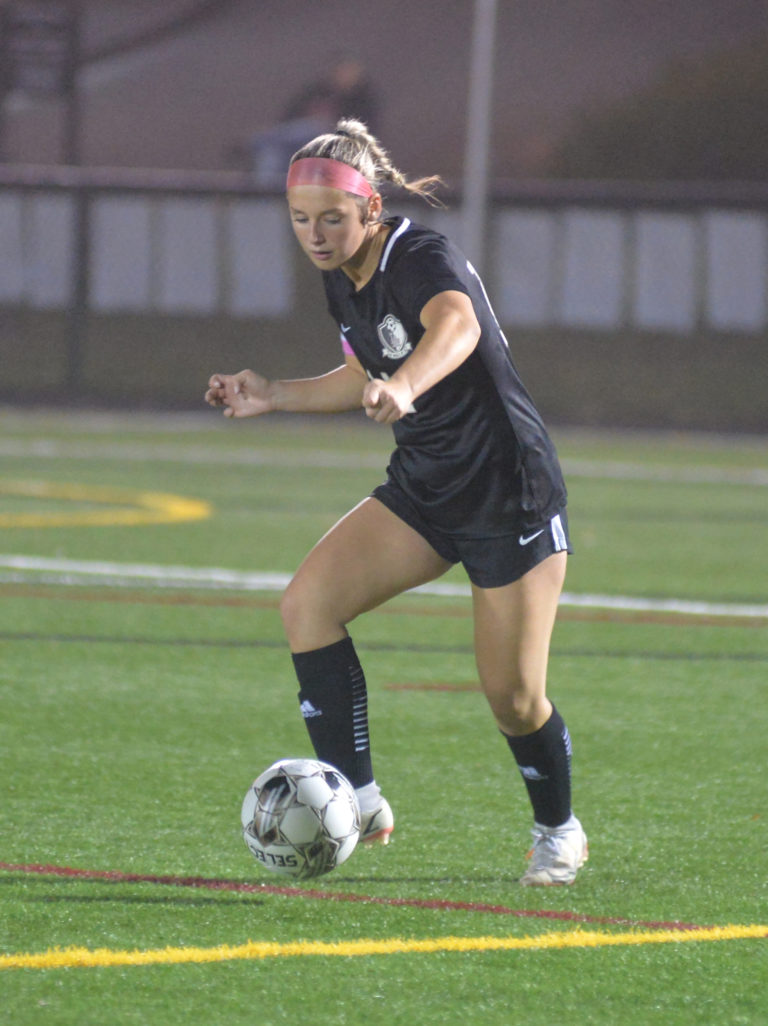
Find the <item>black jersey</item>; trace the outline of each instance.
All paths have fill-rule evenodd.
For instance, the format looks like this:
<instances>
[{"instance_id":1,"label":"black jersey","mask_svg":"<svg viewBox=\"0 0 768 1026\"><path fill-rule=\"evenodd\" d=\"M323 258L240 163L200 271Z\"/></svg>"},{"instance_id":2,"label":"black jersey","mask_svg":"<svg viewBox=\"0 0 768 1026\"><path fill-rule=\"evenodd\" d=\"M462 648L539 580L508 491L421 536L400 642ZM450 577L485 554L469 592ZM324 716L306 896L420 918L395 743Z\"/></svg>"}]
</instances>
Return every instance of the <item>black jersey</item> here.
<instances>
[{"instance_id":1,"label":"black jersey","mask_svg":"<svg viewBox=\"0 0 768 1026\"><path fill-rule=\"evenodd\" d=\"M478 346L458 368L416 399L412 411L392 425L397 445L387 470L431 525L460 537L490 537L510 533L543 523L565 505L566 491L555 450L538 413L515 368L507 344L477 273L460 251L441 234L410 222L407 218L397 217L385 221L391 228L376 272L359 292L341 269L322 273L330 312L339 325L343 342L350 348L371 378L388 379L408 357L424 333L419 314L432 297L446 290L468 294L481 329Z\"/></svg>"}]
</instances>

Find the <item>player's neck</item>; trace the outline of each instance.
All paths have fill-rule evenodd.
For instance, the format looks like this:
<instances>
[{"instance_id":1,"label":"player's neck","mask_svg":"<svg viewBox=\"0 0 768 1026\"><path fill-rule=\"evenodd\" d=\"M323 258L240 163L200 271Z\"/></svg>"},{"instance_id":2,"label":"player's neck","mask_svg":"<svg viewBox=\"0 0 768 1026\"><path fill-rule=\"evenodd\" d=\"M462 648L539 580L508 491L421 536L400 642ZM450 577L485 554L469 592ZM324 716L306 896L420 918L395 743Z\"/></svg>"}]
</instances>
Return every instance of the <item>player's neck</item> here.
<instances>
[{"instance_id":1,"label":"player's neck","mask_svg":"<svg viewBox=\"0 0 768 1026\"><path fill-rule=\"evenodd\" d=\"M371 279L377 269L386 238L389 233L389 226L381 222L372 226L370 232L351 260L344 264L341 269L353 282L356 291L360 291Z\"/></svg>"}]
</instances>

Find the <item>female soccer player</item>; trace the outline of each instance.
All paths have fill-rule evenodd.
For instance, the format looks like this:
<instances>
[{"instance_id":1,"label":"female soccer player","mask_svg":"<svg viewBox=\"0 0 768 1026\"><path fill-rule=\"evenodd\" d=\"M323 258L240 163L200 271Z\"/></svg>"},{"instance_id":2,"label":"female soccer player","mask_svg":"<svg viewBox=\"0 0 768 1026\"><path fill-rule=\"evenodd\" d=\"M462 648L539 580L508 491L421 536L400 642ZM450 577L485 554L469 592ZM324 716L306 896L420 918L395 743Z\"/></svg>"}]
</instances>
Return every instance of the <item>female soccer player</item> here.
<instances>
[{"instance_id":1,"label":"female soccer player","mask_svg":"<svg viewBox=\"0 0 768 1026\"><path fill-rule=\"evenodd\" d=\"M249 370L211 376L205 400L229 417L258 416L272 411L337 412L363 408L375 422L392 425L396 443L385 481L332 528L308 554L283 595L281 613L300 688L300 707L317 757L338 767L355 785L362 812L361 840L387 842L394 826L392 812L374 780L369 739L366 682L346 626L360 614L405 591L437 578L461 561L472 585L476 661L483 691L525 781L534 814L534 847L521 883L528 885L569 884L587 857L586 835L571 809L570 738L562 718L546 696L546 674L550 640L569 552L565 488L554 447L516 370L482 283L471 265L446 238L403 217L384 217L380 187L387 182L428 199L439 178L409 182L361 121L341 120L335 132L315 138L293 156L287 176L287 199L294 232L306 256L322 272L329 310L339 327L345 363L322 377L271 381Z\"/></svg>"}]
</instances>

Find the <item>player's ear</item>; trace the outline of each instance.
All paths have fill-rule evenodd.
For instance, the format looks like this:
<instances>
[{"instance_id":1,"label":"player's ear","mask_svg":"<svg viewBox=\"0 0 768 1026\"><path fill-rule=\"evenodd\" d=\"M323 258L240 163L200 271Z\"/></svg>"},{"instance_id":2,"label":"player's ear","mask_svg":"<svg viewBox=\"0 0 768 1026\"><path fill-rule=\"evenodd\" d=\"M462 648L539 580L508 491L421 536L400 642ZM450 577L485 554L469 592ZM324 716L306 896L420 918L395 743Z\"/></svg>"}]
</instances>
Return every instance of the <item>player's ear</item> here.
<instances>
[{"instance_id":1,"label":"player's ear","mask_svg":"<svg viewBox=\"0 0 768 1026\"><path fill-rule=\"evenodd\" d=\"M367 223L371 224L380 220L383 209L383 201L380 192L376 192L368 199Z\"/></svg>"}]
</instances>

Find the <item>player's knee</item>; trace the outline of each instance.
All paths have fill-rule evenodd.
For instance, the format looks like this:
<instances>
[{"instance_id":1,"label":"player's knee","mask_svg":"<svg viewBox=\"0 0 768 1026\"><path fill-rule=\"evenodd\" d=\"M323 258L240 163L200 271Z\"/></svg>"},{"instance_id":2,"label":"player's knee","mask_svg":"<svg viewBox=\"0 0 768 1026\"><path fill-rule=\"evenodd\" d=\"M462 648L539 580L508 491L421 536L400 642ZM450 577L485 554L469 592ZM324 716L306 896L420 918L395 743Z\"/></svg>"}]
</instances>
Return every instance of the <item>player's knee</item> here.
<instances>
[{"instance_id":1,"label":"player's knee","mask_svg":"<svg viewBox=\"0 0 768 1026\"><path fill-rule=\"evenodd\" d=\"M307 601L302 589L293 579L289 584L282 595L279 608L284 630L289 639L296 632L305 616L307 605Z\"/></svg>"},{"instance_id":2,"label":"player's knee","mask_svg":"<svg viewBox=\"0 0 768 1026\"><path fill-rule=\"evenodd\" d=\"M318 634L323 635L324 630L333 630L336 625L332 605L327 596L295 577L289 584L282 596L280 604L280 613L285 633L291 647L301 649L312 646Z\"/></svg>"},{"instance_id":3,"label":"player's knee","mask_svg":"<svg viewBox=\"0 0 768 1026\"><path fill-rule=\"evenodd\" d=\"M541 725L542 719L546 719L547 699L540 688L512 687L508 686L500 689L485 690L493 714L501 730L512 735L526 734L536 730Z\"/></svg>"},{"instance_id":4,"label":"player's knee","mask_svg":"<svg viewBox=\"0 0 768 1026\"><path fill-rule=\"evenodd\" d=\"M538 729L543 713L544 704L542 700L528 695L521 695L516 697L504 711L504 727L510 732L516 734L526 734Z\"/></svg>"}]
</instances>

